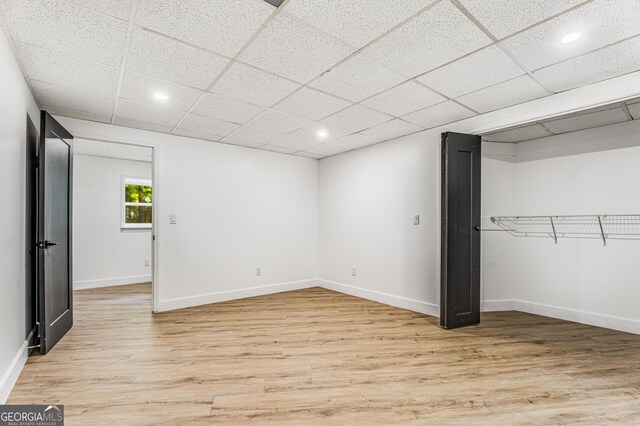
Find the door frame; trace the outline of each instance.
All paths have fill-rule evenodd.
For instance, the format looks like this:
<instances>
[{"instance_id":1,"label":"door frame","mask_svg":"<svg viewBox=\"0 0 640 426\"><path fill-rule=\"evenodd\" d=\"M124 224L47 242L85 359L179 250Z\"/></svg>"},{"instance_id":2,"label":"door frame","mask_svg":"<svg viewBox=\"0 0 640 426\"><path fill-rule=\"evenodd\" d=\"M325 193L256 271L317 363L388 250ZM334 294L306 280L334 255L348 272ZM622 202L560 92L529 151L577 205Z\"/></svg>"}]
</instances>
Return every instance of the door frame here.
<instances>
[{"instance_id":1,"label":"door frame","mask_svg":"<svg viewBox=\"0 0 640 426\"><path fill-rule=\"evenodd\" d=\"M86 140L104 143L142 147L151 149L152 155L151 179L153 188L153 207L152 211L151 244L151 276L152 302L151 311L155 313L159 311L159 283L158 240L159 201L158 192L158 153L159 149L157 145L117 140L110 140L105 138L95 137L84 137L81 133L74 135L75 139Z\"/></svg>"},{"instance_id":2,"label":"door frame","mask_svg":"<svg viewBox=\"0 0 640 426\"><path fill-rule=\"evenodd\" d=\"M26 188L25 203L26 216L25 221L25 279L26 339L29 347L33 347L38 339L39 311L39 291L37 271L38 259L37 245L38 235L38 189L39 185L38 160L38 150L40 139L40 130L27 113L26 120L26 144L25 184Z\"/></svg>"}]
</instances>

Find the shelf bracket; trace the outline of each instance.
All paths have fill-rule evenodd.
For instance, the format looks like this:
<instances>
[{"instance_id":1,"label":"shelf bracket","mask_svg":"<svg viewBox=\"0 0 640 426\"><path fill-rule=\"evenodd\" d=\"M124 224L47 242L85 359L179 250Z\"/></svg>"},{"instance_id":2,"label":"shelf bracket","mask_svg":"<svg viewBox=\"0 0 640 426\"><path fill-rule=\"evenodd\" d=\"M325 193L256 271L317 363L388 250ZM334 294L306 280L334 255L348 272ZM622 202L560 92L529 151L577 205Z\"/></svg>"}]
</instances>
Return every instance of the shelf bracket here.
<instances>
[{"instance_id":1,"label":"shelf bracket","mask_svg":"<svg viewBox=\"0 0 640 426\"><path fill-rule=\"evenodd\" d=\"M550 220L553 233L553 237L556 245L558 242L558 240L556 232L555 225L553 219L553 217L550 217Z\"/></svg>"},{"instance_id":2,"label":"shelf bracket","mask_svg":"<svg viewBox=\"0 0 640 426\"><path fill-rule=\"evenodd\" d=\"M604 232L602 223L601 216L597 216L598 221L601 234L604 246L608 245L607 244L606 237Z\"/></svg>"}]
</instances>

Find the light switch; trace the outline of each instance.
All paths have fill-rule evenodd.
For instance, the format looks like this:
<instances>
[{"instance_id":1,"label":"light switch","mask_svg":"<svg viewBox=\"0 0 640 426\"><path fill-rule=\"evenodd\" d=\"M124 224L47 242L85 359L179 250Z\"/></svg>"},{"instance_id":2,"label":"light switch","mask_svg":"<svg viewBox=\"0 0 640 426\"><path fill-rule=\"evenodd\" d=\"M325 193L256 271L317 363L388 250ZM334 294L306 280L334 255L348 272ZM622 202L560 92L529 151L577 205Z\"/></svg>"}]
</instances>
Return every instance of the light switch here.
<instances>
[{"instance_id":1,"label":"light switch","mask_svg":"<svg viewBox=\"0 0 640 426\"><path fill-rule=\"evenodd\" d=\"M414 225L419 225L420 223L420 216L418 215L414 215Z\"/></svg>"},{"instance_id":2,"label":"light switch","mask_svg":"<svg viewBox=\"0 0 640 426\"><path fill-rule=\"evenodd\" d=\"M172 224L177 224L177 215L175 214L170 214L169 217L169 223Z\"/></svg>"}]
</instances>

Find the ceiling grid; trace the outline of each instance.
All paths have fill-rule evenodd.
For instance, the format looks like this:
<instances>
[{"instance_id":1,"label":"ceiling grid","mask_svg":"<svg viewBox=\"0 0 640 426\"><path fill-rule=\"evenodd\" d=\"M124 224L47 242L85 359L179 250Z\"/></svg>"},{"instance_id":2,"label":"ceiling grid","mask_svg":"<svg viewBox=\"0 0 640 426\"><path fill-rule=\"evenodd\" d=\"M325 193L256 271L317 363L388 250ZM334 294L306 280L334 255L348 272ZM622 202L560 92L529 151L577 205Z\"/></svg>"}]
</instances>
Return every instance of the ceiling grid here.
<instances>
[{"instance_id":1,"label":"ceiling grid","mask_svg":"<svg viewBox=\"0 0 640 426\"><path fill-rule=\"evenodd\" d=\"M640 69L640 5L634 0L499 1L495 0L407 0L399 3L382 0L286 0L276 8L264 0L230 1L216 7L206 0L106 0L96 3L81 3L74 0L44 0L26 3L16 0L7 0L0 4L0 17L30 87L39 105L55 114L316 158L348 151L632 72ZM575 44L559 45L559 34L579 27L585 34ZM616 110L630 119L634 116L625 103ZM216 22L215 31L201 31Z\"/></svg>"}]
</instances>

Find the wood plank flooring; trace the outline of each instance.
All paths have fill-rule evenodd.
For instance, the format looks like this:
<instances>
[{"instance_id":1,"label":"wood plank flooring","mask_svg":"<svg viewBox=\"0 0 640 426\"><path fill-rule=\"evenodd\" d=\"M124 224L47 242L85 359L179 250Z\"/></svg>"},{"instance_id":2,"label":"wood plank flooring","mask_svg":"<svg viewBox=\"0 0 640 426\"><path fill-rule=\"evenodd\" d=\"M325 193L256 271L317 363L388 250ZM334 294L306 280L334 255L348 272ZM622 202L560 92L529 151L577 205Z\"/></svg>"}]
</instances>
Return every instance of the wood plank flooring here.
<instances>
[{"instance_id":1,"label":"wood plank flooring","mask_svg":"<svg viewBox=\"0 0 640 426\"><path fill-rule=\"evenodd\" d=\"M75 325L69 334L46 356L30 357L7 403L63 403L68 425L115 424L232 424L251 423L296 424L510 424L640 424L640 336L516 312L483 314L482 325L449 331L440 329L435 318L318 288L271 295L158 314L150 314L150 285L132 285L75 292Z\"/></svg>"}]
</instances>

